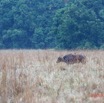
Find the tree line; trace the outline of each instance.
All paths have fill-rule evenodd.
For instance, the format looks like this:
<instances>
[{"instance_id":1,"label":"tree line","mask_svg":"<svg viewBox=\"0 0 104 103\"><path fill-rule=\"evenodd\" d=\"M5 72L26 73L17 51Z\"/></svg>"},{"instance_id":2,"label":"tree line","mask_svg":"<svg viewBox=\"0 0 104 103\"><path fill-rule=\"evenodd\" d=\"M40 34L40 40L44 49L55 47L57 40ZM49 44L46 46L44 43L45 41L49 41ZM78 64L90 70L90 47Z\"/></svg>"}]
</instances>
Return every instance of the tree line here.
<instances>
[{"instance_id":1,"label":"tree line","mask_svg":"<svg viewBox=\"0 0 104 103\"><path fill-rule=\"evenodd\" d=\"M13 48L22 49L24 48L27 49L31 48L36 49L45 49L49 48L66 49L104 49L104 1L102 0L0 0L0 48L3 49L9 49Z\"/></svg>"}]
</instances>

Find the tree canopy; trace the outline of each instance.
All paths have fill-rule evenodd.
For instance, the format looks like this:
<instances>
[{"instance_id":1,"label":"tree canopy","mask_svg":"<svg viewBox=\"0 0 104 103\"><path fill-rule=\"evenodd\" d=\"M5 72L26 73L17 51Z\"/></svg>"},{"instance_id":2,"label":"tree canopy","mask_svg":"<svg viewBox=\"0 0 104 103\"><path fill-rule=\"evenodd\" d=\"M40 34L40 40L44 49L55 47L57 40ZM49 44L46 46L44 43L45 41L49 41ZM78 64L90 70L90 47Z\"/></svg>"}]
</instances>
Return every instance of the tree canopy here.
<instances>
[{"instance_id":1,"label":"tree canopy","mask_svg":"<svg viewBox=\"0 0 104 103\"><path fill-rule=\"evenodd\" d=\"M48 48L67 49L78 49L76 48L83 49L94 49L98 48L103 49L104 47L104 1L102 0L0 0L0 48L6 48L4 49L11 48L16 48L20 49L25 48L30 48L39 49L37 48L44 49Z\"/></svg>"}]
</instances>

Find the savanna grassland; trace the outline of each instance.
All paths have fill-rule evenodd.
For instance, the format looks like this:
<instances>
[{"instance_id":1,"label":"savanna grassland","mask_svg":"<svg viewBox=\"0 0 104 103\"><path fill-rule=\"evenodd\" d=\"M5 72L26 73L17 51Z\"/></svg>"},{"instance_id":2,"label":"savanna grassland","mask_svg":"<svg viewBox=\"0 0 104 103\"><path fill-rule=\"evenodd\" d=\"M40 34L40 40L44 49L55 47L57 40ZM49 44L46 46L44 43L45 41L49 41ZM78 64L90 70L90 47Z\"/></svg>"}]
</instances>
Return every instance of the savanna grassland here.
<instances>
[{"instance_id":1,"label":"savanna grassland","mask_svg":"<svg viewBox=\"0 0 104 103\"><path fill-rule=\"evenodd\" d=\"M0 103L104 103L104 51L98 50L99 51L92 50L94 51L84 51L78 50L80 51L65 51L45 50L1 50L0 53ZM82 54L86 56L86 64L77 63L72 65L68 65L64 63L56 63L57 59L59 56L63 56L69 53L71 53Z\"/></svg>"}]
</instances>

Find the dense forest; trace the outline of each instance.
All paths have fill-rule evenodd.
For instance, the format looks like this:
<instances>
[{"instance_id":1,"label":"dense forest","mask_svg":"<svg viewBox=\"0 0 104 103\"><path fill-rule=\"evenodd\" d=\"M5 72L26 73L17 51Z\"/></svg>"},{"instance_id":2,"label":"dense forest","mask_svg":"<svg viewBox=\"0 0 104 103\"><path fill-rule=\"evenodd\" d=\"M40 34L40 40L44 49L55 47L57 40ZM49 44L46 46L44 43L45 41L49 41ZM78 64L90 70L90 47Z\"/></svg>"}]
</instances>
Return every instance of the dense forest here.
<instances>
[{"instance_id":1,"label":"dense forest","mask_svg":"<svg viewBox=\"0 0 104 103\"><path fill-rule=\"evenodd\" d=\"M0 48L3 49L9 49L13 48L22 49L27 49L31 48L36 49L45 49L49 48L64 49L104 49L104 0L0 0Z\"/></svg>"}]
</instances>

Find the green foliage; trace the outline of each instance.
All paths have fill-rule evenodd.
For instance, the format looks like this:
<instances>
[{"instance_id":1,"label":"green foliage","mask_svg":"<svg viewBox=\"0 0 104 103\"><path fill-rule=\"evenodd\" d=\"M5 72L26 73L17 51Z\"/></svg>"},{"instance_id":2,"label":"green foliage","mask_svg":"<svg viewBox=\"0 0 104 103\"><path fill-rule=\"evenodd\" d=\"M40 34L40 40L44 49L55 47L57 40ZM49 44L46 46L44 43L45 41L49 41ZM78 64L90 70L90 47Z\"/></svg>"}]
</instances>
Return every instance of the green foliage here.
<instances>
[{"instance_id":1,"label":"green foliage","mask_svg":"<svg viewBox=\"0 0 104 103\"><path fill-rule=\"evenodd\" d=\"M100 0L95 1L95 4L97 1L97 7L98 5L99 12L95 11L95 8L92 6L90 6L91 4L93 5L94 1L92 0L88 1L84 0L80 1L70 2L68 6L58 10L56 12L54 20L54 25L56 28L54 32L57 34L57 43L60 48L65 48L69 49L80 48L90 49L95 48L99 48L102 43L103 45L104 41L103 41L104 39L104 26L103 13L102 8L104 11L103 4L101 4ZM88 3L90 4L85 4L85 2ZM101 11L100 9L101 7ZM102 14L101 12L102 10Z\"/></svg>"},{"instance_id":2,"label":"green foliage","mask_svg":"<svg viewBox=\"0 0 104 103\"><path fill-rule=\"evenodd\" d=\"M101 0L65 0L67 1L61 0L0 0L0 48L36 48L34 49L43 48L48 48L69 49L78 49L76 48L84 49L103 48L104 42L104 2Z\"/></svg>"}]
</instances>

